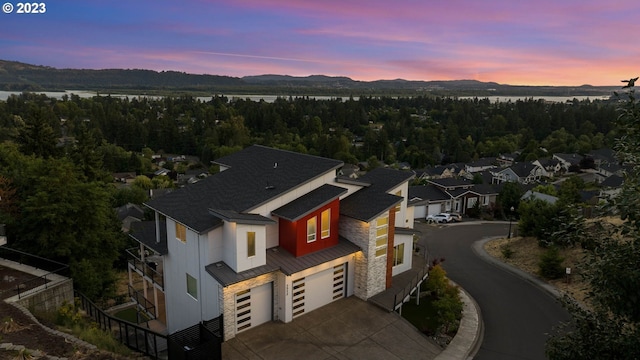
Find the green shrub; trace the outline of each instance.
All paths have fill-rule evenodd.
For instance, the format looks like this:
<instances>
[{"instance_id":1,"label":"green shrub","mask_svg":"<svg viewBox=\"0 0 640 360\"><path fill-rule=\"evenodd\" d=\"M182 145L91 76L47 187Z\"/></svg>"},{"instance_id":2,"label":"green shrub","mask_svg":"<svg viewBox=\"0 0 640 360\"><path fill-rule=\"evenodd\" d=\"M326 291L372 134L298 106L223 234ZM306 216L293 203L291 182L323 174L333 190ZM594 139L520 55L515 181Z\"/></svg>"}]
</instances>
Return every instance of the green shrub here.
<instances>
[{"instance_id":1,"label":"green shrub","mask_svg":"<svg viewBox=\"0 0 640 360\"><path fill-rule=\"evenodd\" d=\"M509 243L504 243L500 248L502 256L506 259L510 259L513 256L514 252L514 251Z\"/></svg>"},{"instance_id":2,"label":"green shrub","mask_svg":"<svg viewBox=\"0 0 640 360\"><path fill-rule=\"evenodd\" d=\"M563 276L565 272L565 270L561 263L565 260L560 254L558 248L553 245L540 255L539 270L541 276L547 279L557 279Z\"/></svg>"}]
</instances>

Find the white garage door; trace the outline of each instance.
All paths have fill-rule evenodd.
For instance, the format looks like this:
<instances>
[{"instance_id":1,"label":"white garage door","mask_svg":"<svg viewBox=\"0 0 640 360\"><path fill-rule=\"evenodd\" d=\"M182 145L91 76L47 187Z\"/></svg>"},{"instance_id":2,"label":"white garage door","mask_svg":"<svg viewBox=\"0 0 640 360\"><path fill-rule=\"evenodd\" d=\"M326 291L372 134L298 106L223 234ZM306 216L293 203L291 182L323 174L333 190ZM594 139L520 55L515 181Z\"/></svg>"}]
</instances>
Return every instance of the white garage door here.
<instances>
[{"instance_id":1,"label":"white garage door","mask_svg":"<svg viewBox=\"0 0 640 360\"><path fill-rule=\"evenodd\" d=\"M427 205L421 205L419 206L415 206L414 209L414 219L423 219L426 217Z\"/></svg>"},{"instance_id":2,"label":"white garage door","mask_svg":"<svg viewBox=\"0 0 640 360\"><path fill-rule=\"evenodd\" d=\"M344 297L346 292L347 267L345 263L299 279L292 282L293 294L292 302L294 318Z\"/></svg>"},{"instance_id":3,"label":"white garage door","mask_svg":"<svg viewBox=\"0 0 640 360\"><path fill-rule=\"evenodd\" d=\"M441 204L429 204L428 214L426 215L433 215L441 213Z\"/></svg>"},{"instance_id":4,"label":"white garage door","mask_svg":"<svg viewBox=\"0 0 640 360\"><path fill-rule=\"evenodd\" d=\"M236 333L246 330L250 328L272 320L273 301L272 290L272 283L268 283L263 285L236 293L235 297L236 311Z\"/></svg>"}]
</instances>

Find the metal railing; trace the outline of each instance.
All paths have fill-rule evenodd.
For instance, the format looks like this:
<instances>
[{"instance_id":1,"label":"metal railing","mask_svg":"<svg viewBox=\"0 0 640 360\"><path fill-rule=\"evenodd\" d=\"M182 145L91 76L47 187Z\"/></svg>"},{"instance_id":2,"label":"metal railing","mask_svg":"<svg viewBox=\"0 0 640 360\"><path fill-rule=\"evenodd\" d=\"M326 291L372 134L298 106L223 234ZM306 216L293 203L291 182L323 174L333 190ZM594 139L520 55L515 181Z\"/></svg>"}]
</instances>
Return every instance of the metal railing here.
<instances>
[{"instance_id":1,"label":"metal railing","mask_svg":"<svg viewBox=\"0 0 640 360\"><path fill-rule=\"evenodd\" d=\"M19 299L36 291L43 285L46 290L55 276L69 277L69 266L65 264L55 261L34 255L18 250L2 246L0 249L0 258L12 261L21 265L25 265L48 272L45 274L16 284L14 288L6 290L0 292L4 296L9 291L17 293Z\"/></svg>"},{"instance_id":2,"label":"metal railing","mask_svg":"<svg viewBox=\"0 0 640 360\"><path fill-rule=\"evenodd\" d=\"M136 248L128 249L126 251L129 257L128 262L144 276L150 279L153 283L159 285L163 291L164 289L164 285L163 276L157 269L159 265L154 263L156 265L150 265L152 262L151 261L145 262L135 254Z\"/></svg>"},{"instance_id":3,"label":"metal railing","mask_svg":"<svg viewBox=\"0 0 640 360\"><path fill-rule=\"evenodd\" d=\"M154 359L168 359L167 344L167 336L153 331L140 325L131 323L125 320L119 319L107 314L80 292L74 291L75 297L79 299L79 304L89 317L93 319L102 330L108 331L119 341L133 350L144 354Z\"/></svg>"},{"instance_id":4,"label":"metal railing","mask_svg":"<svg viewBox=\"0 0 640 360\"><path fill-rule=\"evenodd\" d=\"M397 292L394 296L394 301L392 309L394 311L398 310L404 302L406 302L413 292L417 289L418 285L428 277L429 266L427 263L423 268L419 270L415 277L412 279L410 283L406 285L403 289Z\"/></svg>"},{"instance_id":5,"label":"metal railing","mask_svg":"<svg viewBox=\"0 0 640 360\"><path fill-rule=\"evenodd\" d=\"M156 319L156 309L155 305L148 300L144 295L144 293L134 288L129 284L128 289L129 296L137 303L138 308L146 314L151 319Z\"/></svg>"}]
</instances>

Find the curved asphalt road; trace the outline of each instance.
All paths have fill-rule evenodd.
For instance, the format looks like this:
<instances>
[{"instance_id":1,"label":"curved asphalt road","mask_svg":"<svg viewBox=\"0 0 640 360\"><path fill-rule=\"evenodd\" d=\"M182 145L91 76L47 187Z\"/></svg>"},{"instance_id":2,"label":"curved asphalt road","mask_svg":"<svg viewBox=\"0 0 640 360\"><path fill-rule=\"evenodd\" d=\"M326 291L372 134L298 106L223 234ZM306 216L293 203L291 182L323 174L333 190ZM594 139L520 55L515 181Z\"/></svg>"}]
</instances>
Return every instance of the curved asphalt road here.
<instances>
[{"instance_id":1,"label":"curved asphalt road","mask_svg":"<svg viewBox=\"0 0 640 360\"><path fill-rule=\"evenodd\" d=\"M430 258L445 258L443 265L449 277L467 291L477 302L481 310L481 317L484 323L484 338L475 360L490 360L545 359L544 348L548 333L561 321L569 320L569 314L552 295L520 277L498 266L491 264L477 255L472 248L472 243L487 237L508 235L508 224L485 224L462 224L451 226L439 227L417 224L417 228L423 232L420 242L428 247Z\"/></svg>"}]
</instances>

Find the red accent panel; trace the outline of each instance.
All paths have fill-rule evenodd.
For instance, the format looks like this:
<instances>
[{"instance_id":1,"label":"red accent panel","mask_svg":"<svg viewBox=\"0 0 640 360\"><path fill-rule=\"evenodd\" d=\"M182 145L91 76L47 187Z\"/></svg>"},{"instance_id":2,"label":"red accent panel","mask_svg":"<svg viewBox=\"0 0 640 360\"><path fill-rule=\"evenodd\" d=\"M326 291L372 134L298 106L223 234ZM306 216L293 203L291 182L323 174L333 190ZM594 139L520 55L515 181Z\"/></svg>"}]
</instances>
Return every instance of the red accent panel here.
<instances>
[{"instance_id":1,"label":"red accent panel","mask_svg":"<svg viewBox=\"0 0 640 360\"><path fill-rule=\"evenodd\" d=\"M296 257L304 255L330 247L338 244L339 205L339 198L335 200L302 218L294 222L292 222L282 219L279 220L279 242L280 246L288 251ZM324 239L321 238L322 224L321 213L327 209L331 209L330 226L330 236ZM307 244L307 220L315 216L316 218L316 241Z\"/></svg>"}]
</instances>

